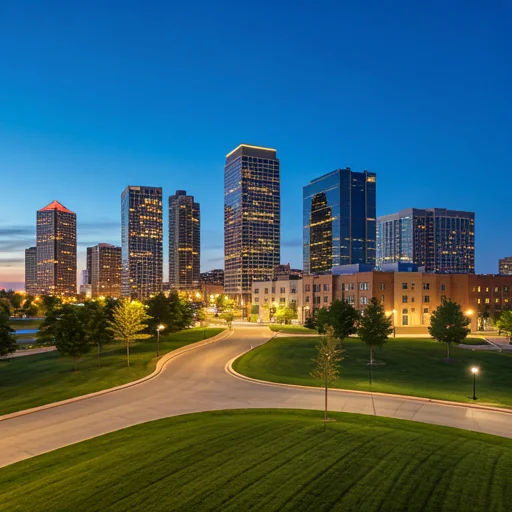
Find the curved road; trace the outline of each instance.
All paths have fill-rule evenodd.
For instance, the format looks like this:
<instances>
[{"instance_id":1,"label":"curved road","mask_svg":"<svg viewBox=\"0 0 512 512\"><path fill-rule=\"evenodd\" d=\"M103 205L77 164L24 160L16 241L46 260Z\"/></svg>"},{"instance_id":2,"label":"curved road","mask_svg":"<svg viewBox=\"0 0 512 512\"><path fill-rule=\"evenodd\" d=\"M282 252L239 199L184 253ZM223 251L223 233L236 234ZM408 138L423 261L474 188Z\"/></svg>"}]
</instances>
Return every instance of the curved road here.
<instances>
[{"instance_id":1,"label":"curved road","mask_svg":"<svg viewBox=\"0 0 512 512\"><path fill-rule=\"evenodd\" d=\"M267 341L271 335L267 327L236 327L234 334L222 340L189 351L168 362L158 377L129 388L25 415L0 421L0 467L77 442L140 423L181 414L214 410L246 408L268 408L272 407L322 410L323 406L323 390L286 387L247 381L226 373L226 363L244 352ZM470 407L445 405L410 399L338 391L329 393L329 410L376 415L456 427L508 437L512 437L512 414L475 409Z\"/></svg>"}]
</instances>

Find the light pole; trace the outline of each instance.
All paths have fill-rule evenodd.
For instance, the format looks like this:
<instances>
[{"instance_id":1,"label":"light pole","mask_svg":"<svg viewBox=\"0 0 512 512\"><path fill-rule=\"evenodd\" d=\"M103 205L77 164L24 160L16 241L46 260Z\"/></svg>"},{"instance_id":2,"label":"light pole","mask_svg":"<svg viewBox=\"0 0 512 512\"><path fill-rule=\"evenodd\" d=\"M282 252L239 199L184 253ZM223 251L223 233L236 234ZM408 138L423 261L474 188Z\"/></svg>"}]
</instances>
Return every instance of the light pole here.
<instances>
[{"instance_id":1,"label":"light pole","mask_svg":"<svg viewBox=\"0 0 512 512\"><path fill-rule=\"evenodd\" d=\"M165 326L161 324L159 325L158 325L156 329L157 333L157 357L159 357L159 353L160 335L160 331L162 331L165 327Z\"/></svg>"},{"instance_id":2,"label":"light pole","mask_svg":"<svg viewBox=\"0 0 512 512\"><path fill-rule=\"evenodd\" d=\"M471 309L467 309L469 310L465 311L465 315L470 319L471 322L471 317L473 314L473 310Z\"/></svg>"},{"instance_id":3,"label":"light pole","mask_svg":"<svg viewBox=\"0 0 512 512\"><path fill-rule=\"evenodd\" d=\"M475 400L477 399L476 394L476 375L478 374L479 370L479 368L477 367L473 367L472 366L471 371L473 375L473 395L472 399Z\"/></svg>"}]
</instances>

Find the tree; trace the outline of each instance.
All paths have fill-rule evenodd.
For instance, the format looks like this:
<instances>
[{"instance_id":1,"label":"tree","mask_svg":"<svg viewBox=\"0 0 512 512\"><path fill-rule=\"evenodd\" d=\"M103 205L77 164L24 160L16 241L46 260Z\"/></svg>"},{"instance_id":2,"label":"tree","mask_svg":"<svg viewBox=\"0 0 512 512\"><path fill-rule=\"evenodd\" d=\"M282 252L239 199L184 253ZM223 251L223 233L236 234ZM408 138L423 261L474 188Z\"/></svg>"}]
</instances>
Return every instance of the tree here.
<instances>
[{"instance_id":1,"label":"tree","mask_svg":"<svg viewBox=\"0 0 512 512\"><path fill-rule=\"evenodd\" d=\"M317 348L318 352L317 356L314 360L316 366L311 374L313 378L323 381L325 392L324 423L324 430L328 417L328 387L339 377L339 363L343 358L342 354L343 350L338 347L339 340L334 336L334 330L331 326L327 326L325 336L323 336Z\"/></svg>"},{"instance_id":2,"label":"tree","mask_svg":"<svg viewBox=\"0 0 512 512\"><path fill-rule=\"evenodd\" d=\"M100 367L100 355L101 351L105 345L113 341L112 332L108 329L112 314L112 310L109 303L102 301L85 301L82 313L82 319L88 342L97 347L97 363Z\"/></svg>"},{"instance_id":3,"label":"tree","mask_svg":"<svg viewBox=\"0 0 512 512\"><path fill-rule=\"evenodd\" d=\"M232 323L234 319L234 314L230 312L227 312L223 314L222 317L226 322L230 330L232 327Z\"/></svg>"},{"instance_id":4,"label":"tree","mask_svg":"<svg viewBox=\"0 0 512 512\"><path fill-rule=\"evenodd\" d=\"M0 314L0 356L5 356L16 351L17 347L17 342L12 333L15 332L8 324L8 316L4 314Z\"/></svg>"},{"instance_id":5,"label":"tree","mask_svg":"<svg viewBox=\"0 0 512 512\"><path fill-rule=\"evenodd\" d=\"M148 326L147 322L152 319L146 312L145 306L141 303L137 301L121 300L113 310L112 315L112 320L108 320L108 328L112 335L113 339L123 342L126 346L127 356L127 366L130 366L129 351L130 344L142 339L147 339L151 335L144 332Z\"/></svg>"},{"instance_id":6,"label":"tree","mask_svg":"<svg viewBox=\"0 0 512 512\"><path fill-rule=\"evenodd\" d=\"M287 324L285 325L291 324L292 319L296 318L296 314L294 312L290 307L286 306L282 306L278 308L275 316L277 323L282 324Z\"/></svg>"},{"instance_id":7,"label":"tree","mask_svg":"<svg viewBox=\"0 0 512 512\"><path fill-rule=\"evenodd\" d=\"M342 341L349 336L356 333L356 325L359 319L359 314L352 305L346 302L335 299L329 308L322 308L318 310L315 316L315 325L320 333L324 333L327 325L333 327L335 336Z\"/></svg>"},{"instance_id":8,"label":"tree","mask_svg":"<svg viewBox=\"0 0 512 512\"><path fill-rule=\"evenodd\" d=\"M447 347L447 360L450 360L450 349L451 343L459 344L466 338L470 331L469 325L470 319L463 312L459 304L449 299L443 301L441 305L432 313L431 318L430 325L428 329L431 336L440 342L446 343Z\"/></svg>"},{"instance_id":9,"label":"tree","mask_svg":"<svg viewBox=\"0 0 512 512\"><path fill-rule=\"evenodd\" d=\"M314 328L316 328L320 334L326 334L326 329L330 324L330 315L328 307L322 307L315 312L314 319Z\"/></svg>"},{"instance_id":10,"label":"tree","mask_svg":"<svg viewBox=\"0 0 512 512\"><path fill-rule=\"evenodd\" d=\"M357 333L359 337L370 349L370 366L374 365L373 356L373 349L376 347L381 347L387 340L392 331L392 323L391 319L387 317L381 304L373 297L361 316L358 323Z\"/></svg>"},{"instance_id":11,"label":"tree","mask_svg":"<svg viewBox=\"0 0 512 512\"><path fill-rule=\"evenodd\" d=\"M151 333L155 332L158 325L162 324L166 326L167 332L175 332L189 327L193 322L193 310L189 302L183 298L176 292L172 292L167 296L162 293L156 295L150 298L146 301L147 309L147 313L151 318L148 322L148 331Z\"/></svg>"},{"instance_id":12,"label":"tree","mask_svg":"<svg viewBox=\"0 0 512 512\"><path fill-rule=\"evenodd\" d=\"M76 361L83 355L90 351L91 345L89 344L80 314L76 306L66 305L61 309L59 317L53 328L55 343L57 349L61 355L72 357L74 365L74 371L76 371Z\"/></svg>"},{"instance_id":13,"label":"tree","mask_svg":"<svg viewBox=\"0 0 512 512\"><path fill-rule=\"evenodd\" d=\"M200 324L200 326L207 326L207 322L208 316L207 312L205 308L199 308L195 313L195 318Z\"/></svg>"},{"instance_id":14,"label":"tree","mask_svg":"<svg viewBox=\"0 0 512 512\"><path fill-rule=\"evenodd\" d=\"M501 313L499 318L496 322L496 327L501 331L507 333L509 337L512 337L512 310L506 310Z\"/></svg>"},{"instance_id":15,"label":"tree","mask_svg":"<svg viewBox=\"0 0 512 512\"><path fill-rule=\"evenodd\" d=\"M229 298L228 296L220 294L215 299L215 306L218 313L222 313L227 310L231 310L234 309L235 305L235 301L234 300Z\"/></svg>"}]
</instances>

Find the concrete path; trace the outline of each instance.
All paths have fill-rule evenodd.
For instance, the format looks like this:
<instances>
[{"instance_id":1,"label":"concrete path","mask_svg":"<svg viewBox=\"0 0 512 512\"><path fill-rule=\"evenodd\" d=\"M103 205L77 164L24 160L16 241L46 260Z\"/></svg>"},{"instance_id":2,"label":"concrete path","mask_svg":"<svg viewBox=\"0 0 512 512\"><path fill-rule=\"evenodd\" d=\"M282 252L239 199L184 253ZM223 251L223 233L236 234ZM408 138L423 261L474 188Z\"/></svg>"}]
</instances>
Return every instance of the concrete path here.
<instances>
[{"instance_id":1,"label":"concrete path","mask_svg":"<svg viewBox=\"0 0 512 512\"><path fill-rule=\"evenodd\" d=\"M170 361L156 378L131 387L72 403L5 420L0 421L0 466L2 466L90 438L133 425L170 416L203 411L242 408L266 408L273 407L322 410L323 406L323 390L262 384L234 377L226 371L227 363L250 348L262 344L273 335L267 327L250 327L236 327L234 335L219 341L189 351ZM455 405L443 405L422 400L340 391L330 393L329 410L391 417L441 425L446 425L508 437L512 437L512 414Z\"/></svg>"},{"instance_id":2,"label":"concrete path","mask_svg":"<svg viewBox=\"0 0 512 512\"><path fill-rule=\"evenodd\" d=\"M18 350L12 354L10 354L7 356L1 357L0 359L8 359L26 356L39 354L56 350L57 349L53 346L48 346L50 347L43 347L32 349L24 349Z\"/></svg>"}]
</instances>

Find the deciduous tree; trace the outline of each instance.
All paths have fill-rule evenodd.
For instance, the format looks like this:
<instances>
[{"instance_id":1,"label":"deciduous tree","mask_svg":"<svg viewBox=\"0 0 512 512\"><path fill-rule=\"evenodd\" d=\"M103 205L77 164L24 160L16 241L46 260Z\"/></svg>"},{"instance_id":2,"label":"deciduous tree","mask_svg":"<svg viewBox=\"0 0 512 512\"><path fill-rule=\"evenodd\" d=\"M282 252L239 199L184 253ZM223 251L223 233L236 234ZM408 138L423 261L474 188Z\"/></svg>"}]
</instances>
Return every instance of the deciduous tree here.
<instances>
[{"instance_id":1,"label":"deciduous tree","mask_svg":"<svg viewBox=\"0 0 512 512\"><path fill-rule=\"evenodd\" d=\"M16 351L17 347L16 338L11 334L15 332L8 324L8 316L0 313L0 356L5 356Z\"/></svg>"}]
</instances>

